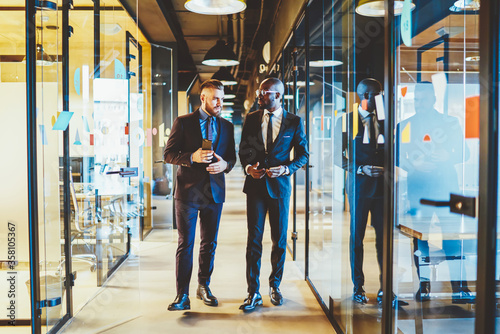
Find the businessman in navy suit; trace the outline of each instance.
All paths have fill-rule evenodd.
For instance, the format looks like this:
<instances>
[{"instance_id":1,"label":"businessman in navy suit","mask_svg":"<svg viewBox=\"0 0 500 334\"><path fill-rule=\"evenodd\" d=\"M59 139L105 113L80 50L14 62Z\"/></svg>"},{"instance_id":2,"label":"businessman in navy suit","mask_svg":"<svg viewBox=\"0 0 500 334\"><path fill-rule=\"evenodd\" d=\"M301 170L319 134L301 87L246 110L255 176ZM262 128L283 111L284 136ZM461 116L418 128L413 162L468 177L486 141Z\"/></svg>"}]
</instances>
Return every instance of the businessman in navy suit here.
<instances>
[{"instance_id":1,"label":"businessman in navy suit","mask_svg":"<svg viewBox=\"0 0 500 334\"><path fill-rule=\"evenodd\" d=\"M348 170L347 191L348 195L351 220L350 229L350 258L352 282L354 286L353 293L353 301L362 304L367 303L364 287L365 279L363 272L364 237L369 213L371 213L371 224L375 230L376 242L375 242L378 264L382 273L383 229L384 182L383 172L384 168L384 144L383 135L384 121L379 119L376 111L375 98L382 90L381 84L376 79L364 79L357 85L357 93L361 101L359 108L356 113L349 113L349 124L355 125L353 118L357 113L358 121L358 127L352 130L357 132L353 140L352 134L344 133L344 147L343 162L344 168ZM380 289L378 299L382 301L382 293Z\"/></svg>"},{"instance_id":2,"label":"businessman in navy suit","mask_svg":"<svg viewBox=\"0 0 500 334\"><path fill-rule=\"evenodd\" d=\"M268 212L271 231L272 245L271 261L272 271L269 280L269 294L273 305L280 305L284 302L279 288L282 278L286 253L286 240L291 190L290 176L305 164L308 159L308 145L302 122L299 117L284 110L281 106L284 89L283 83L278 78L268 78L261 83L257 94L260 110L250 113L246 117L243 127L239 153L241 164L245 168L246 178L243 191L247 196L247 219L248 235L246 252L248 296L240 307L244 311L252 311L257 306L262 305L262 298L259 292L260 284L259 280L262 250L262 241L266 215ZM290 152L294 148L295 158L290 162Z\"/></svg>"},{"instance_id":3,"label":"businessman in navy suit","mask_svg":"<svg viewBox=\"0 0 500 334\"><path fill-rule=\"evenodd\" d=\"M214 266L214 257L217 244L217 237L223 202L225 201L225 176L234 166L236 159L233 124L220 117L224 95L223 85L220 81L211 79L201 84L201 107L193 113L178 117L173 124L171 133L164 151L164 162L179 165L175 194L175 205L178 230L178 246L176 254L176 281L177 295L173 303L169 305L168 310L190 310L189 287L193 264L193 253L197 216L200 215L200 246L197 297L209 306L218 306L218 301L209 288L210 279ZM213 149L201 149L203 139L211 141Z\"/></svg>"}]
</instances>

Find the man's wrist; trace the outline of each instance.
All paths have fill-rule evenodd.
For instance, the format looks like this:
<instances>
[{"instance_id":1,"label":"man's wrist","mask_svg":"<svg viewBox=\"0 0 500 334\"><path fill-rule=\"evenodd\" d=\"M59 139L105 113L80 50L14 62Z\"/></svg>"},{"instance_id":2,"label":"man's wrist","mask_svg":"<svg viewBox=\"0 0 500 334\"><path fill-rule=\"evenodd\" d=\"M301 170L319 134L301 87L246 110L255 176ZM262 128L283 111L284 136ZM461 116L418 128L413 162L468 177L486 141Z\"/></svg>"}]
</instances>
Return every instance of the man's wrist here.
<instances>
[{"instance_id":1,"label":"man's wrist","mask_svg":"<svg viewBox=\"0 0 500 334\"><path fill-rule=\"evenodd\" d=\"M290 172L288 166L285 165L284 167L284 171L282 175L290 175Z\"/></svg>"},{"instance_id":2,"label":"man's wrist","mask_svg":"<svg viewBox=\"0 0 500 334\"><path fill-rule=\"evenodd\" d=\"M363 166L364 167L362 164L361 166L359 166L357 170L357 174L362 175L366 175L363 170Z\"/></svg>"},{"instance_id":3,"label":"man's wrist","mask_svg":"<svg viewBox=\"0 0 500 334\"><path fill-rule=\"evenodd\" d=\"M245 168L244 170L246 174L246 175L250 175L248 171L248 170L251 166L249 163Z\"/></svg>"}]
</instances>

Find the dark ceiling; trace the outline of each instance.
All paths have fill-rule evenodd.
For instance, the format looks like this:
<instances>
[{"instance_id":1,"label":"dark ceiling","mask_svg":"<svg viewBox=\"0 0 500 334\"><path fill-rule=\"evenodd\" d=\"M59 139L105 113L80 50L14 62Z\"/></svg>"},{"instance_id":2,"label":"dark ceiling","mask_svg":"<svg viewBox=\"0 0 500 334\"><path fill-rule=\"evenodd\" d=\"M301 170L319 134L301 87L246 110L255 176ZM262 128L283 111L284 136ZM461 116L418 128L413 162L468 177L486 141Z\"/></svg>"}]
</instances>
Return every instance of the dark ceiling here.
<instances>
[{"instance_id":1,"label":"dark ceiling","mask_svg":"<svg viewBox=\"0 0 500 334\"><path fill-rule=\"evenodd\" d=\"M237 14L220 16L204 15L193 13L186 10L184 6L185 0L138 0L139 24L141 28L152 43L176 43L178 52L178 76L179 90L186 90L195 78L201 81L209 79L220 67L204 66L202 62L206 52L215 45L217 40L222 39L231 45L241 64L230 68L238 84L230 89L236 96L234 110L238 113L242 112L248 83L257 64L258 50L262 50L266 37L280 7L282 0L247 0L247 7L245 11ZM135 1L122 0L122 3L134 3ZM165 32L161 35L160 25ZM160 12L163 17L158 17ZM168 24L168 29L164 27Z\"/></svg>"}]
</instances>

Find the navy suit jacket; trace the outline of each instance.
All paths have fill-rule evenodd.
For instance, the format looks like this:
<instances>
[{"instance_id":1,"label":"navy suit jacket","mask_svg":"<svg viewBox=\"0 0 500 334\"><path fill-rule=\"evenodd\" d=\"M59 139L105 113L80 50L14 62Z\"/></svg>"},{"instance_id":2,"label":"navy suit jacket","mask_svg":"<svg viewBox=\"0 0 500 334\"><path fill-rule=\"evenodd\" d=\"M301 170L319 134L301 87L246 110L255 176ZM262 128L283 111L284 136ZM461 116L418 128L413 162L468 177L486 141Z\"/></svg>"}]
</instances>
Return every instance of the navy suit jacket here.
<instances>
[{"instance_id":1,"label":"navy suit jacket","mask_svg":"<svg viewBox=\"0 0 500 334\"><path fill-rule=\"evenodd\" d=\"M384 144L377 144L373 142L367 143L363 143L364 132L364 128L361 117L358 112L358 131L353 141L352 135L353 115L352 111L348 116L349 131L343 134L343 168L349 171L348 175L347 190L349 196L355 196L355 198L379 198L383 197L384 191L384 176L375 178L357 173L358 168L365 165L384 166ZM379 120L380 129L380 133L384 135L384 121Z\"/></svg>"},{"instance_id":2,"label":"navy suit jacket","mask_svg":"<svg viewBox=\"0 0 500 334\"><path fill-rule=\"evenodd\" d=\"M291 192L290 176L300 168L307 162L309 155L308 151L307 140L301 118L284 110L279 134L273 143L273 147L267 156L266 156L261 127L262 119L264 113L263 109L247 114L243 127L241 141L239 149L239 155L241 163L244 169L248 165L253 165L259 161L259 168L268 168L283 165L287 165L291 175L283 175L277 178L269 178L266 176L261 179L254 179L248 174L246 178L243 191L247 194L256 193L267 189L268 194L273 198L285 198L290 196ZM290 153L293 147L295 151L295 157L291 162Z\"/></svg>"},{"instance_id":3,"label":"navy suit jacket","mask_svg":"<svg viewBox=\"0 0 500 334\"><path fill-rule=\"evenodd\" d=\"M213 145L214 151L226 161L228 166L224 173L211 174L205 170L208 164L191 162L191 155L202 146L202 136L199 119L201 110L199 109L192 113L178 117L174 122L171 133L164 151L164 162L172 164L179 165L180 167L177 172L177 182L174 197L180 200L194 202L204 202L213 200L216 204L225 202L225 174L229 172L234 166L236 159L234 136L234 127L232 123L218 116L218 127L216 140Z\"/></svg>"}]
</instances>

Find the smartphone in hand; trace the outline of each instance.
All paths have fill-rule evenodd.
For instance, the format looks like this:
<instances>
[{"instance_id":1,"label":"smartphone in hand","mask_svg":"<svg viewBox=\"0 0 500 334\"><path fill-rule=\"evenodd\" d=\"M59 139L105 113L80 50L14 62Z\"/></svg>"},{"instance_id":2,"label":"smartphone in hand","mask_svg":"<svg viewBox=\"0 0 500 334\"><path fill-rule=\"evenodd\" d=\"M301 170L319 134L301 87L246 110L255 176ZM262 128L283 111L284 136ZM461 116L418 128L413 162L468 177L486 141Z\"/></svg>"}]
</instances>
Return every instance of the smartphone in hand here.
<instances>
[{"instance_id":1,"label":"smartphone in hand","mask_svg":"<svg viewBox=\"0 0 500 334\"><path fill-rule=\"evenodd\" d=\"M202 144L202 150L212 150L212 141L207 139L203 139Z\"/></svg>"}]
</instances>

